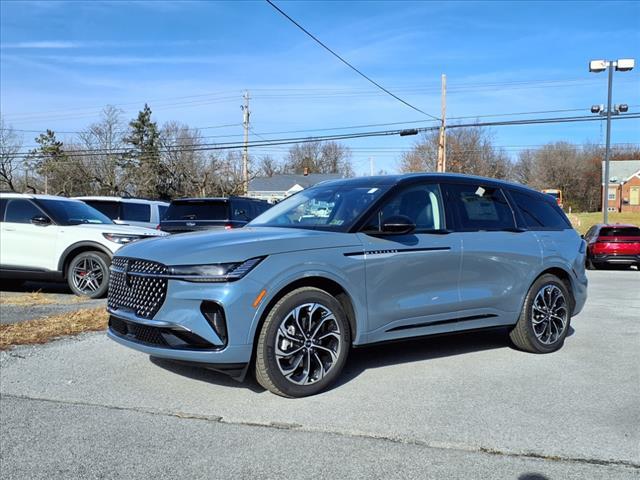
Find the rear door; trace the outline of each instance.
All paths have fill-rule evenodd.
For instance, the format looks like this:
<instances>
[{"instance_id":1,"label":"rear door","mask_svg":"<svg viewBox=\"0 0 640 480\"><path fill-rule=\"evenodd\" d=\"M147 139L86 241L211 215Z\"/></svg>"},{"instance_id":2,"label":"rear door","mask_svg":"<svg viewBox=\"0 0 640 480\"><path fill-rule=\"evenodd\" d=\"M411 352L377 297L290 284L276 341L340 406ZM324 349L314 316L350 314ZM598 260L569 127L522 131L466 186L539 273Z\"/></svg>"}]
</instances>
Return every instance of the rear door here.
<instances>
[{"instance_id":1,"label":"rear door","mask_svg":"<svg viewBox=\"0 0 640 480\"><path fill-rule=\"evenodd\" d=\"M0 227L2 239L0 243L0 263L5 267L40 270L57 270L56 246L59 234L60 227L54 224L44 226L31 224L31 219L36 216L48 216L29 199L17 198L11 198L7 200L4 219Z\"/></svg>"},{"instance_id":2,"label":"rear door","mask_svg":"<svg viewBox=\"0 0 640 480\"><path fill-rule=\"evenodd\" d=\"M461 308L466 312L464 316L485 319L487 324L509 324L515 322L526 293L542 263L542 252L535 233L518 227L514 213L505 194L500 187L480 182L454 183L445 185L447 206L453 210L455 221L454 229L459 233L463 249L460 282Z\"/></svg>"},{"instance_id":3,"label":"rear door","mask_svg":"<svg viewBox=\"0 0 640 480\"><path fill-rule=\"evenodd\" d=\"M458 235L449 233L441 192L437 183L421 183L403 188L382 205L365 224L363 231L371 231L386 218L398 215L406 215L417 225L414 233L403 235L390 235L357 233L364 246L364 253L354 253L351 257L362 259L365 263L368 312L368 341L373 342L394 338L419 335L431 326L451 317L451 312L457 309L459 301L458 280L461 262L461 241Z\"/></svg>"}]
</instances>

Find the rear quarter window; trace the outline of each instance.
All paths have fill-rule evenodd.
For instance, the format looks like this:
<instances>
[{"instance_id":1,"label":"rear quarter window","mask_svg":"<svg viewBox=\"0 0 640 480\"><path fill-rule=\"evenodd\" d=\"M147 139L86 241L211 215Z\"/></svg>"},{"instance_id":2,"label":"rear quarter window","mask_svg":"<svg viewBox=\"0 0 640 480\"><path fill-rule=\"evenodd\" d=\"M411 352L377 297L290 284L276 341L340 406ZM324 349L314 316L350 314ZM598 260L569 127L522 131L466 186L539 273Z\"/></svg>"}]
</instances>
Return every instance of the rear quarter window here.
<instances>
[{"instance_id":1,"label":"rear quarter window","mask_svg":"<svg viewBox=\"0 0 640 480\"><path fill-rule=\"evenodd\" d=\"M102 213L111 219L114 220L120 219L120 206L119 202L111 201L88 200L84 200L84 202Z\"/></svg>"},{"instance_id":2,"label":"rear quarter window","mask_svg":"<svg viewBox=\"0 0 640 480\"><path fill-rule=\"evenodd\" d=\"M122 202L122 211L121 220L128 221L146 222L150 222L150 205L148 204L128 202Z\"/></svg>"},{"instance_id":3,"label":"rear quarter window","mask_svg":"<svg viewBox=\"0 0 640 480\"><path fill-rule=\"evenodd\" d=\"M567 229L572 227L555 205L537 196L513 190L509 192L521 214L527 228L534 229L560 230Z\"/></svg>"}]
</instances>

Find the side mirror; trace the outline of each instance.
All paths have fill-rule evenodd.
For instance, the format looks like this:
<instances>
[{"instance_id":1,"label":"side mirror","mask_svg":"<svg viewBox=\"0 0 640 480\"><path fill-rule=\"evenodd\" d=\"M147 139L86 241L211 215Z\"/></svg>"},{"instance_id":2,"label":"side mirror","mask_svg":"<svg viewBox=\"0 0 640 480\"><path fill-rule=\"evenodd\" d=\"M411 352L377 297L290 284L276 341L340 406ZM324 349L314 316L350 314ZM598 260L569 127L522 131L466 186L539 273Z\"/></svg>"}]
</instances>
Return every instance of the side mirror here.
<instances>
[{"instance_id":1,"label":"side mirror","mask_svg":"<svg viewBox=\"0 0 640 480\"><path fill-rule=\"evenodd\" d=\"M394 235L400 235L412 233L415 230L416 226L410 218L403 215L399 215L390 217L384 220L381 226L381 232L385 234Z\"/></svg>"},{"instance_id":2,"label":"side mirror","mask_svg":"<svg viewBox=\"0 0 640 480\"><path fill-rule=\"evenodd\" d=\"M51 224L51 219L43 215L37 215L33 217L32 217L30 222L34 225L41 226L47 226Z\"/></svg>"}]
</instances>

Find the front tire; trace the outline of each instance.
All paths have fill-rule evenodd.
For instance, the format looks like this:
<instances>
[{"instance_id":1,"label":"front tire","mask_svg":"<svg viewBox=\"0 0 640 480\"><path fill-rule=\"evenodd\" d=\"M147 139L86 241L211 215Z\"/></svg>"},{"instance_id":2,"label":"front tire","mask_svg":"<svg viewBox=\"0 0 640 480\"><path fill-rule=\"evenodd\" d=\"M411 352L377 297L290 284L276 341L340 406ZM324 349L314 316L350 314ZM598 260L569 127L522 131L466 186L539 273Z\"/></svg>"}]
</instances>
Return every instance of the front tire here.
<instances>
[{"instance_id":1,"label":"front tire","mask_svg":"<svg viewBox=\"0 0 640 480\"><path fill-rule=\"evenodd\" d=\"M70 288L75 295L88 297L93 299L102 297L106 295L108 288L110 259L106 254L94 251L87 251L79 254L70 261L67 271L67 281Z\"/></svg>"},{"instance_id":2,"label":"front tire","mask_svg":"<svg viewBox=\"0 0 640 480\"><path fill-rule=\"evenodd\" d=\"M570 325L571 309L571 296L565 284L557 276L550 274L544 274L537 279L529 289L518 321L509 334L512 341L519 349L533 353L549 353L557 350L562 347Z\"/></svg>"},{"instance_id":3,"label":"front tire","mask_svg":"<svg viewBox=\"0 0 640 480\"><path fill-rule=\"evenodd\" d=\"M341 305L335 298L324 291L313 287L303 287L295 290L287 294L274 305L268 313L259 335L256 353L255 374L257 381L266 389L280 396L295 398L313 395L323 390L333 383L340 374L347 359L351 341L351 335L348 319Z\"/></svg>"}]
</instances>

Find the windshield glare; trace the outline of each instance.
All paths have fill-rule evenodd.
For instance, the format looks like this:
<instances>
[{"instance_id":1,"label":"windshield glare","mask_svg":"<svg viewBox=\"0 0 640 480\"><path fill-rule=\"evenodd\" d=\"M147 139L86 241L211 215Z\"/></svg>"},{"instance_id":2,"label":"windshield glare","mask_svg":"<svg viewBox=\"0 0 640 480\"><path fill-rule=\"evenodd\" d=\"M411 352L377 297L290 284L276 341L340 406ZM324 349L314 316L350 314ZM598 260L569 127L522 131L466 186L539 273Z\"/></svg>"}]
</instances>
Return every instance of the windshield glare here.
<instances>
[{"instance_id":1,"label":"windshield glare","mask_svg":"<svg viewBox=\"0 0 640 480\"><path fill-rule=\"evenodd\" d=\"M268 210L249 224L251 226L288 227L314 229L321 229L346 232L374 201L387 191L389 187L367 187L333 186L328 185L310 188L284 200Z\"/></svg>"},{"instance_id":2,"label":"windshield glare","mask_svg":"<svg viewBox=\"0 0 640 480\"><path fill-rule=\"evenodd\" d=\"M94 208L80 201L62 200L40 199L39 202L42 206L58 225L96 224L113 224L112 220Z\"/></svg>"}]
</instances>

